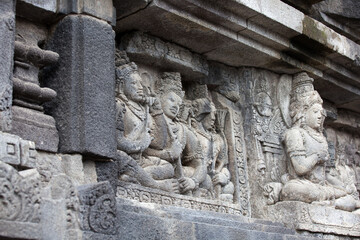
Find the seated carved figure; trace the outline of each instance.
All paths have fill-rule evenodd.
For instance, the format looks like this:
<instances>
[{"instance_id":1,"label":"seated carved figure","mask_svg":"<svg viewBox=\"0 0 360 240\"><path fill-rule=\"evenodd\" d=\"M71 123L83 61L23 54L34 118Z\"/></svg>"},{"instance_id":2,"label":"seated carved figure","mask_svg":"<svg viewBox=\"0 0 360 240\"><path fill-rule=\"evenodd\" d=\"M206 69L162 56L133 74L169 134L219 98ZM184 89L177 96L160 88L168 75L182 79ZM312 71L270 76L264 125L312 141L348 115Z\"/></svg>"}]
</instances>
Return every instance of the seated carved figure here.
<instances>
[{"instance_id":1,"label":"seated carved figure","mask_svg":"<svg viewBox=\"0 0 360 240\"><path fill-rule=\"evenodd\" d=\"M141 78L138 72L137 67L134 63L129 63L117 67L116 72L116 124L117 142L117 160L124 166L121 167L122 175L120 176L122 180L133 181L145 186L170 191L178 185L177 180L173 179L162 180L153 178L150 174L141 167L143 163L143 158L142 153L148 148L151 143L152 138L150 134L150 127L152 118L149 112L149 107L155 103L156 99L152 97L145 97L141 83Z\"/></svg>"},{"instance_id":2,"label":"seated carved figure","mask_svg":"<svg viewBox=\"0 0 360 240\"><path fill-rule=\"evenodd\" d=\"M178 121L177 117L184 95L182 88L181 81L179 73L164 73L158 87L158 94L161 100L161 104L164 114L167 130L168 139L167 144L163 149L148 148L145 152L147 163L147 168L151 169L153 175L160 175L163 177L169 177L173 176L178 179L180 193L184 194L197 196L197 191L201 183L205 180L206 170L203 166L201 148L195 135L186 124ZM170 169L164 170L167 166L166 162L171 164L174 168L173 172Z\"/></svg>"},{"instance_id":3,"label":"seated carved figure","mask_svg":"<svg viewBox=\"0 0 360 240\"><path fill-rule=\"evenodd\" d=\"M347 196L340 199L335 203L335 208L341 208L348 211L353 211L358 208L360 208L359 194L355 185L356 181L355 173L353 169L349 167L346 163L347 159L342 148L337 155L336 165L335 163L335 168L331 168L327 176L327 180L333 185L341 189L347 193ZM358 209L357 213L360 213Z\"/></svg>"},{"instance_id":4,"label":"seated carved figure","mask_svg":"<svg viewBox=\"0 0 360 240\"><path fill-rule=\"evenodd\" d=\"M290 107L290 114L293 120L293 127L286 131L284 139L288 161L288 172L290 180L285 183L281 191L281 200L300 201L310 203L316 201L324 201L337 199L346 196L346 192L340 188L334 186L328 183L325 172L325 163L328 158L328 145L325 137L322 132L323 123L325 116L322 106L322 100L319 94L313 90L312 79L308 77L306 73L301 73L295 76L294 83L292 101Z\"/></svg>"},{"instance_id":5,"label":"seated carved figure","mask_svg":"<svg viewBox=\"0 0 360 240\"><path fill-rule=\"evenodd\" d=\"M202 98L194 101L193 106L194 106L195 120L193 124L198 138L202 147L204 154L204 161L207 167L208 174L207 177L208 180L203 183L203 188L213 190L216 198L222 200L232 202L234 191L234 185L230 180L231 174L227 167L228 162L227 146L225 136L222 131L221 134L217 133L215 129L216 109L213 103L208 98Z\"/></svg>"}]
</instances>

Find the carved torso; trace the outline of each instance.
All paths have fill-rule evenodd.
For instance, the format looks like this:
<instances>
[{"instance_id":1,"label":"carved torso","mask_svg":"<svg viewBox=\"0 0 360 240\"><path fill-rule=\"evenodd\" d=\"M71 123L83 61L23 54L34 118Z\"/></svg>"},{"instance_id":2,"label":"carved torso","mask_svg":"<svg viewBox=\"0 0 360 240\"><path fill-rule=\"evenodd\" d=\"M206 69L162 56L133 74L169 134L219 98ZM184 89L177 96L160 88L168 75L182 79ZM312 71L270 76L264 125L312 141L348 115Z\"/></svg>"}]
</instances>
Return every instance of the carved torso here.
<instances>
[{"instance_id":1,"label":"carved torso","mask_svg":"<svg viewBox=\"0 0 360 240\"><path fill-rule=\"evenodd\" d=\"M314 154L321 152L328 152L328 145L325 137L321 134L314 131L304 129L298 127L294 127L286 132L285 137L285 141L287 149L288 154L290 158L294 156L302 156L308 157ZM289 173L292 178L304 178L314 183L323 183L325 180L325 168L324 164L318 164L313 167L308 173L301 177L296 174L293 164L290 159L289 166Z\"/></svg>"}]
</instances>

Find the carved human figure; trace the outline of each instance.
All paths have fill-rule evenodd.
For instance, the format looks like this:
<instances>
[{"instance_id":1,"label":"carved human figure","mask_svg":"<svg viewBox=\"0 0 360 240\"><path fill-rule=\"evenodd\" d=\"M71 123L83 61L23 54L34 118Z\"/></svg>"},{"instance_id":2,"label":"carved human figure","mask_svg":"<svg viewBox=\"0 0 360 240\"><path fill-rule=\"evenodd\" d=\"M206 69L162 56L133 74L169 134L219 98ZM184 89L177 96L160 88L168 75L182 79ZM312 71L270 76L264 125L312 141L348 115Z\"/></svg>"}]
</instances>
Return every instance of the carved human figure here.
<instances>
[{"instance_id":1,"label":"carved human figure","mask_svg":"<svg viewBox=\"0 0 360 240\"><path fill-rule=\"evenodd\" d=\"M174 172L163 172L164 175L174 175L178 180L180 193L184 194L197 196L199 185L205 180L206 170L204 171L202 160L201 147L195 135L186 124L179 121L177 117L181 106L184 95L182 88L181 81L179 73L164 73L158 85L158 94L161 100L161 105L163 110L167 128L168 141L166 147L162 149L149 148L144 152L148 159L159 160L164 160L169 163L171 163L175 170Z\"/></svg>"},{"instance_id":2,"label":"carved human figure","mask_svg":"<svg viewBox=\"0 0 360 240\"><path fill-rule=\"evenodd\" d=\"M216 112L215 106L208 98L202 98L194 101L193 106L194 106L195 120L193 124L196 131L197 139L198 137L204 153L204 161L207 167L207 181L204 181L203 186L204 189L209 189L213 190L216 198L226 201L233 202L234 185L230 180L231 175L228 169L228 161L227 146L225 136L223 132L223 126L219 126L219 133L217 133L215 128ZM220 117L224 120L226 112L223 114L218 114L218 121ZM223 125L224 121L219 120L219 124Z\"/></svg>"},{"instance_id":3,"label":"carved human figure","mask_svg":"<svg viewBox=\"0 0 360 240\"><path fill-rule=\"evenodd\" d=\"M141 82L141 78L138 72L137 67L134 63L129 63L117 67L116 73L117 77L116 86L116 114L117 152L117 156L123 165L121 179L124 180L137 182L145 186L162 189L168 191L177 186L177 181L172 179L169 180L155 179L146 171L141 167L143 163L143 158L142 154L146 148L148 148L151 143L152 138L150 134L150 129L152 122L152 118L149 112L149 107L156 104L156 98L145 96Z\"/></svg>"},{"instance_id":4,"label":"carved human figure","mask_svg":"<svg viewBox=\"0 0 360 240\"><path fill-rule=\"evenodd\" d=\"M345 210L349 211L353 211L358 208L360 208L359 194L356 187L356 177L355 172L352 168L348 166L347 162L349 161L345 153L348 148L346 147L340 146L338 151L337 158L335 165L335 168L331 168L327 176L327 180L333 185L341 189L347 193L347 196L340 199L335 203L335 207L339 208L343 208ZM359 211L356 212L360 213Z\"/></svg>"},{"instance_id":5,"label":"carved human figure","mask_svg":"<svg viewBox=\"0 0 360 240\"><path fill-rule=\"evenodd\" d=\"M300 201L310 203L316 201L323 201L337 199L346 195L346 192L339 188L335 187L327 182L325 171L325 163L328 158L328 145L325 137L322 132L323 124L325 113L322 107L322 100L319 94L313 90L312 79L305 73L300 73L294 77L293 95L290 107L290 112L293 122L293 126L285 132L284 140L288 161L288 171L290 180L285 183L281 192L281 200Z\"/></svg>"}]
</instances>

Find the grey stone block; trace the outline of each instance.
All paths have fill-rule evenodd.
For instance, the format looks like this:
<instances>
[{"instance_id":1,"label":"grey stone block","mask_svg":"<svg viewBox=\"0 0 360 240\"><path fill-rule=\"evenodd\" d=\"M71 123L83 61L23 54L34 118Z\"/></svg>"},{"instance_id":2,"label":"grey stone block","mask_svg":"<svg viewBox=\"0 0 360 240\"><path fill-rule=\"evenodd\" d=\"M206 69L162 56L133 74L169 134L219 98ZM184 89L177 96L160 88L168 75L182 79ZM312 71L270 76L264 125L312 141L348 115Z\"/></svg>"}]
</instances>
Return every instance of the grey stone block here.
<instances>
[{"instance_id":1,"label":"grey stone block","mask_svg":"<svg viewBox=\"0 0 360 240\"><path fill-rule=\"evenodd\" d=\"M103 1L95 0L59 0L58 11L65 14L74 13L82 13L101 19L106 21L114 25L116 24L116 12L113 6L113 0L101 0Z\"/></svg>"},{"instance_id":2,"label":"grey stone block","mask_svg":"<svg viewBox=\"0 0 360 240\"><path fill-rule=\"evenodd\" d=\"M57 152L58 148L58 144L59 140L54 118L48 115L45 115L43 112L28 108L17 106L13 106L12 109L13 119L12 123L13 127L12 128L11 133L17 135L26 140L34 141L37 149L52 152Z\"/></svg>"},{"instance_id":3,"label":"grey stone block","mask_svg":"<svg viewBox=\"0 0 360 240\"><path fill-rule=\"evenodd\" d=\"M48 49L58 52L60 56L58 63L44 71L44 84L57 91L57 97L54 101L47 105L47 109L56 120L60 140L59 151L63 153L80 153L86 155L109 158L114 156L116 149L115 126L115 74L114 66L115 36L110 25L93 17L78 15L69 15L58 23L47 45Z\"/></svg>"},{"instance_id":4,"label":"grey stone block","mask_svg":"<svg viewBox=\"0 0 360 240\"><path fill-rule=\"evenodd\" d=\"M10 221L0 220L0 239L41 239L41 237L40 224L36 223L24 222Z\"/></svg>"},{"instance_id":5,"label":"grey stone block","mask_svg":"<svg viewBox=\"0 0 360 240\"><path fill-rule=\"evenodd\" d=\"M80 202L80 213L81 229L86 232L91 233L101 234L108 235L115 235L117 231L118 224L120 223L118 217L116 206L115 194L110 186L109 182L98 182L100 183L82 185L78 187L79 198Z\"/></svg>"},{"instance_id":6,"label":"grey stone block","mask_svg":"<svg viewBox=\"0 0 360 240\"><path fill-rule=\"evenodd\" d=\"M20 154L21 156L20 147L20 141L21 139L17 136L0 132L0 160L6 163L14 165L19 165L20 163Z\"/></svg>"},{"instance_id":7,"label":"grey stone block","mask_svg":"<svg viewBox=\"0 0 360 240\"><path fill-rule=\"evenodd\" d=\"M41 227L42 232L41 232L43 239L47 239L60 240L65 239L65 232L66 228L65 224L66 218L65 220L66 215L65 211L66 211L65 201L61 199L54 200L52 199L44 199L41 206L42 228Z\"/></svg>"},{"instance_id":8,"label":"grey stone block","mask_svg":"<svg viewBox=\"0 0 360 240\"><path fill-rule=\"evenodd\" d=\"M130 1L114 0L114 6L116 9L116 15L117 19L120 19L132 14L146 7L151 1L152 0L134 0Z\"/></svg>"},{"instance_id":9,"label":"grey stone block","mask_svg":"<svg viewBox=\"0 0 360 240\"><path fill-rule=\"evenodd\" d=\"M21 166L27 167L30 168L36 168L37 152L35 148L35 143L31 141L21 140L20 139L21 161Z\"/></svg>"},{"instance_id":10,"label":"grey stone block","mask_svg":"<svg viewBox=\"0 0 360 240\"><path fill-rule=\"evenodd\" d=\"M38 22L43 22L47 24L56 21L57 7L57 0L18 0L17 3L17 16L20 16L26 19L27 19Z\"/></svg>"},{"instance_id":11,"label":"grey stone block","mask_svg":"<svg viewBox=\"0 0 360 240\"><path fill-rule=\"evenodd\" d=\"M62 163L65 174L70 177L76 187L78 185L84 184L84 168L82 160L82 156L79 154L71 155L65 154L67 155L61 155Z\"/></svg>"},{"instance_id":12,"label":"grey stone block","mask_svg":"<svg viewBox=\"0 0 360 240\"><path fill-rule=\"evenodd\" d=\"M209 67L205 58L198 54L193 53L187 49L173 43L165 42L158 38L139 32L131 33L122 36L120 46L124 49L131 60L136 62L154 66L171 71L180 72L183 78L190 80L199 79L207 76L209 72Z\"/></svg>"},{"instance_id":13,"label":"grey stone block","mask_svg":"<svg viewBox=\"0 0 360 240\"><path fill-rule=\"evenodd\" d=\"M96 165L94 161L89 160L85 160L83 161L84 171L84 184L96 183L97 181Z\"/></svg>"},{"instance_id":14,"label":"grey stone block","mask_svg":"<svg viewBox=\"0 0 360 240\"><path fill-rule=\"evenodd\" d=\"M0 8L0 61L0 131L11 130L11 110L10 110L12 102L12 84L11 84L13 64L14 43L15 37L15 0L5 0L1 1Z\"/></svg>"}]
</instances>

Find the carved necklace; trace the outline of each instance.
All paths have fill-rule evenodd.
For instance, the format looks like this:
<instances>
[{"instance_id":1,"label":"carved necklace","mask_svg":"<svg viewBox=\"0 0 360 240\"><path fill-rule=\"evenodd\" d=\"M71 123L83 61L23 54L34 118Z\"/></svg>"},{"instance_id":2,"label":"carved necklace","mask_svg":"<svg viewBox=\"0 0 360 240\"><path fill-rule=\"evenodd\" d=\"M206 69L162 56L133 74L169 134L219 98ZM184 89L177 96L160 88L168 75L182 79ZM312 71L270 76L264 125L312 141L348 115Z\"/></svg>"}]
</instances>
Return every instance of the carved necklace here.
<instances>
[{"instance_id":1,"label":"carved necklace","mask_svg":"<svg viewBox=\"0 0 360 240\"><path fill-rule=\"evenodd\" d=\"M121 94L120 94L119 98L127 105L130 111L142 121L146 118L146 112L144 108L144 107L137 103L132 101L129 101L127 97L125 95Z\"/></svg>"},{"instance_id":2,"label":"carved necklace","mask_svg":"<svg viewBox=\"0 0 360 240\"><path fill-rule=\"evenodd\" d=\"M307 126L304 126L303 129L306 130L306 131L309 135L311 137L316 141L320 143L324 143L326 140L322 133L319 132Z\"/></svg>"}]
</instances>

